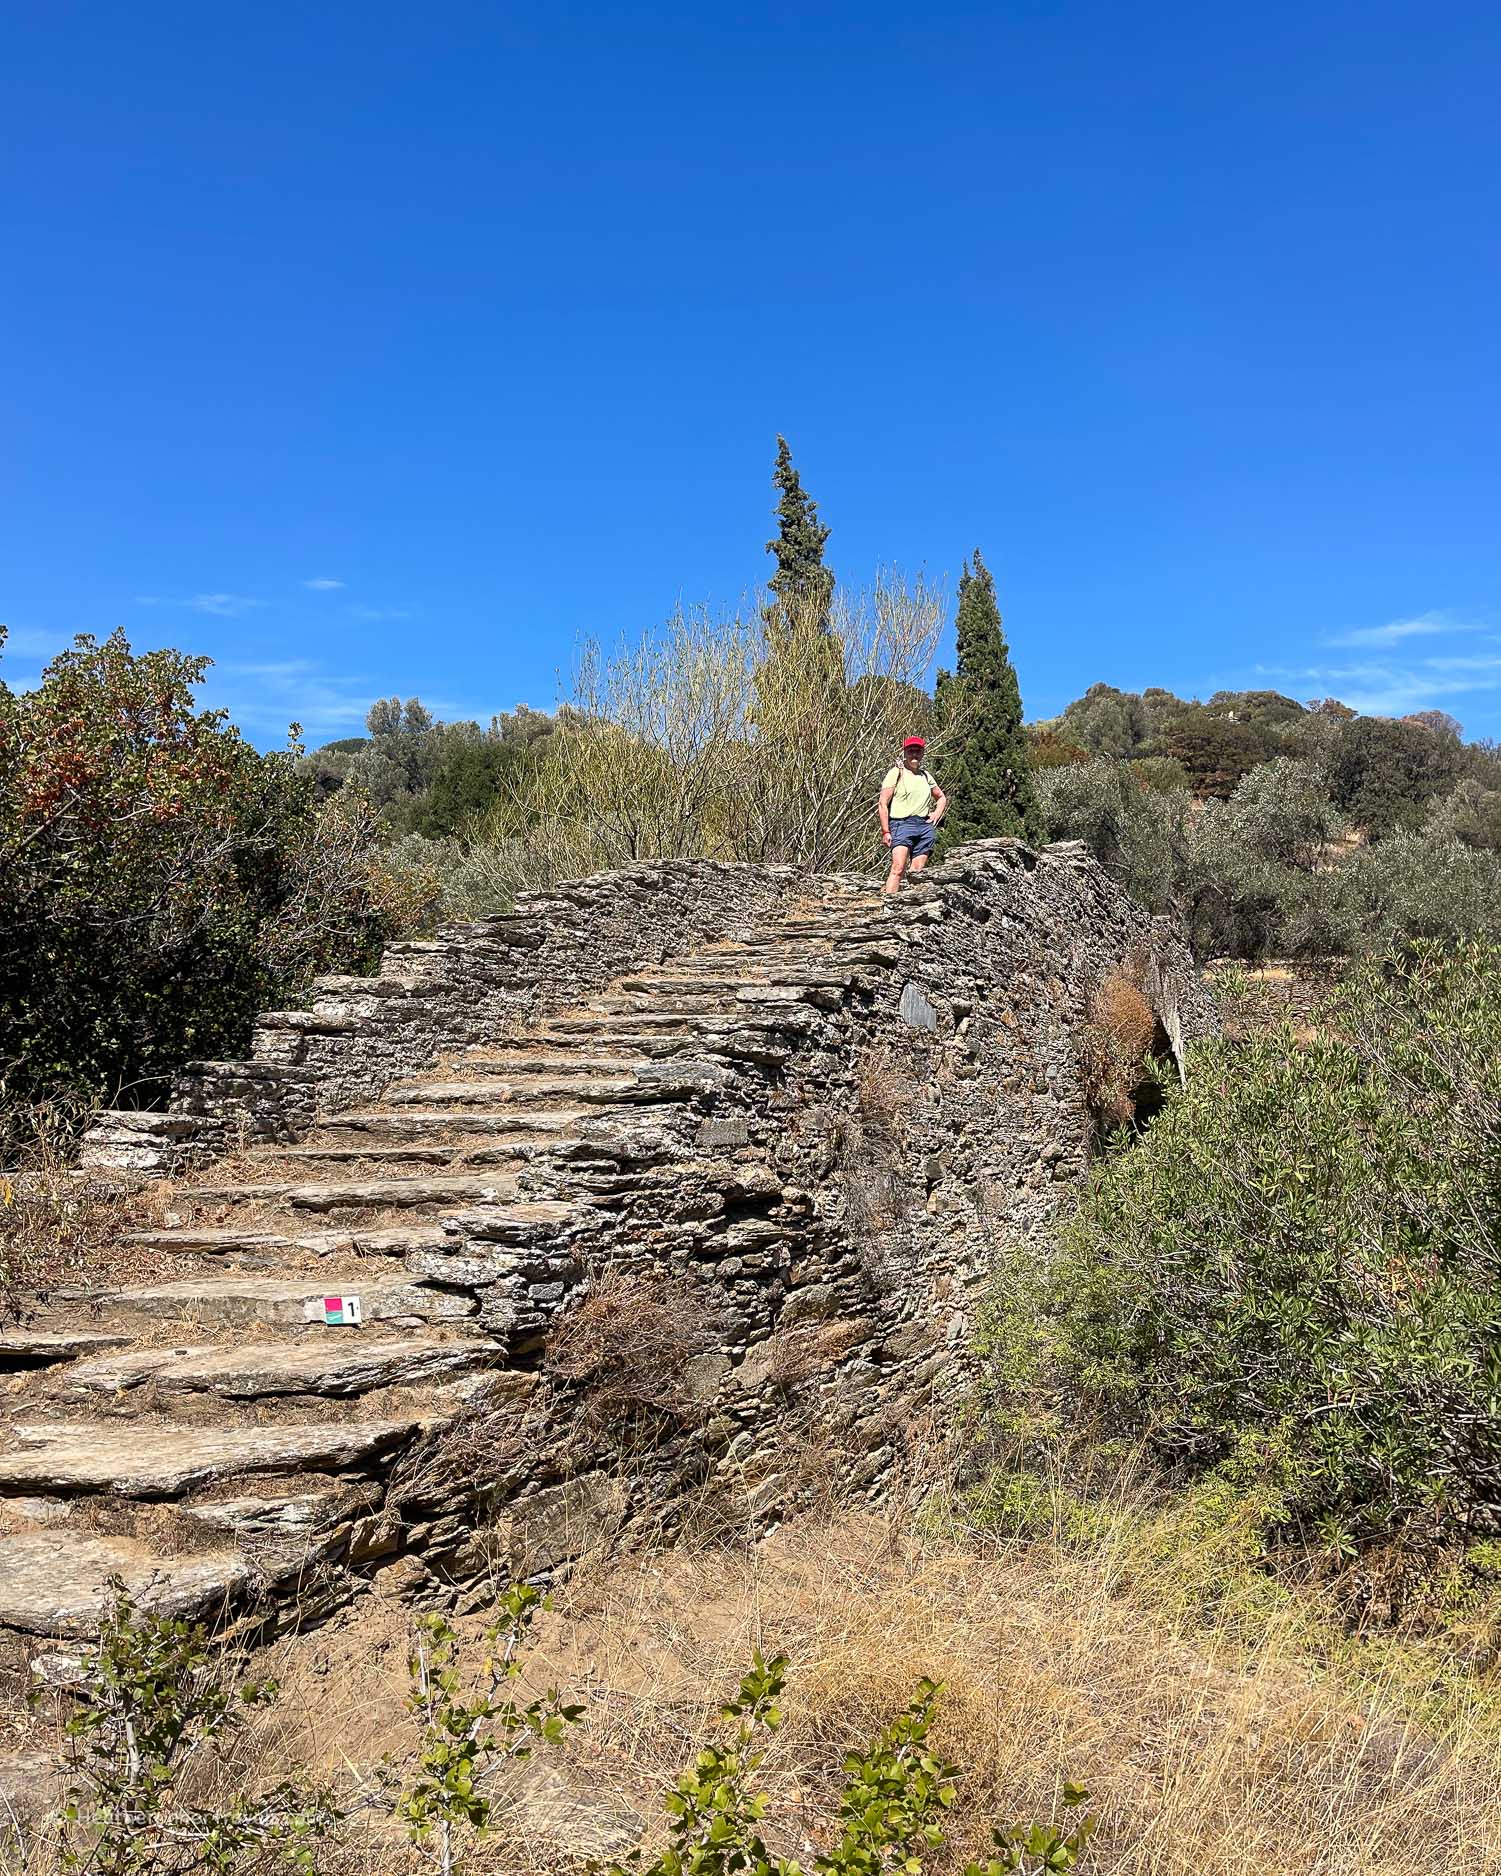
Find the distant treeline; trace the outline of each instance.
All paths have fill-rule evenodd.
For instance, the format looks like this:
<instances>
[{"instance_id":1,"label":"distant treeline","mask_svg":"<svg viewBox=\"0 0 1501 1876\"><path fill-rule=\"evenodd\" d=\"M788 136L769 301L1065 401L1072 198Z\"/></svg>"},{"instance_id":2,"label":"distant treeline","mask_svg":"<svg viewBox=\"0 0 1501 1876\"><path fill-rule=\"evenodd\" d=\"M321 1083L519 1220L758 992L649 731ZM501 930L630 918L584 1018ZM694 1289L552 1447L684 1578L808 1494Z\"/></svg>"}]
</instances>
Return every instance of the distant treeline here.
<instances>
[{"instance_id":1,"label":"distant treeline","mask_svg":"<svg viewBox=\"0 0 1501 1876\"><path fill-rule=\"evenodd\" d=\"M1159 687L1132 694L1098 683L1051 722L1028 725L1026 740L1050 837L1083 839L1139 900L1153 910L1180 910L1202 955L1358 955L1423 938L1447 943L1478 935L1501 936L1501 754L1491 742L1463 742L1460 723L1440 710L1393 718L1361 715L1333 698L1303 704L1273 691L1217 692L1208 702L1186 701Z\"/></svg>"}]
</instances>

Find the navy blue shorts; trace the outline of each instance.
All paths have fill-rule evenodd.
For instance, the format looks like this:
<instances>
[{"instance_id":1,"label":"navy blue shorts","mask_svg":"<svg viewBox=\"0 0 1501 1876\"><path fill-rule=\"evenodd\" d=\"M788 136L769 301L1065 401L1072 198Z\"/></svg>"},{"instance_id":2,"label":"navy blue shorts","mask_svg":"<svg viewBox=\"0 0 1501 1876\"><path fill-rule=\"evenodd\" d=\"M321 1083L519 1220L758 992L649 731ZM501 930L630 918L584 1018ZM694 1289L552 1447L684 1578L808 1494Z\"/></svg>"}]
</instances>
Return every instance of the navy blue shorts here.
<instances>
[{"instance_id":1,"label":"navy blue shorts","mask_svg":"<svg viewBox=\"0 0 1501 1876\"><path fill-rule=\"evenodd\" d=\"M937 828L925 817L909 817L891 821L892 848L905 847L910 849L912 857L926 857L932 853L936 840Z\"/></svg>"}]
</instances>

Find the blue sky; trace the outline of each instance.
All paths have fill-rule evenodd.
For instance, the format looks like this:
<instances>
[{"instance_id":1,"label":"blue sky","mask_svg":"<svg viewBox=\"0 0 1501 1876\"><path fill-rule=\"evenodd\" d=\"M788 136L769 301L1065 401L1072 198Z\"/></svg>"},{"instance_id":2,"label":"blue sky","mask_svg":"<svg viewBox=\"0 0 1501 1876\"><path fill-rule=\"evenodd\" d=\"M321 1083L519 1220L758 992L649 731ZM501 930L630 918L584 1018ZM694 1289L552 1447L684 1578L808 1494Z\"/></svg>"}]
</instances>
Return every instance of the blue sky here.
<instances>
[{"instance_id":1,"label":"blue sky","mask_svg":"<svg viewBox=\"0 0 1501 1876\"><path fill-rule=\"evenodd\" d=\"M6 10L0 91L0 616L12 629L0 674L20 686L78 629L182 646L217 660L210 690L262 744L299 717L313 742L356 730L373 695L416 693L446 715L551 703L580 634L641 630L682 599L729 602L766 575L774 434L783 430L832 530L830 562L856 582L880 564L950 573L977 543L996 572L1029 714L1048 715L1095 679L1197 692L1256 683L1386 711L1447 707L1475 734L1501 734L1501 398L1498 394L1501 12L1492 4L930 4L476 4L51 2Z\"/></svg>"}]
</instances>

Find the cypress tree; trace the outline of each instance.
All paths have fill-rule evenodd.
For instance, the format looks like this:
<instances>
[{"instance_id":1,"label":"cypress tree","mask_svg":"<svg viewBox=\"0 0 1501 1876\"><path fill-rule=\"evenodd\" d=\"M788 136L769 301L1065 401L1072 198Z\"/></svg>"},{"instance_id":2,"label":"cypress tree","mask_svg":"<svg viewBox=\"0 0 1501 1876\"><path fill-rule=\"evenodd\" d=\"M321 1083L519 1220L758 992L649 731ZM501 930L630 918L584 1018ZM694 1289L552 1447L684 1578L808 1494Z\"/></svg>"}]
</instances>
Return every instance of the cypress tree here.
<instances>
[{"instance_id":1,"label":"cypress tree","mask_svg":"<svg viewBox=\"0 0 1501 1876\"><path fill-rule=\"evenodd\" d=\"M766 547L776 557L777 570L768 584L778 603L768 610L768 625L778 616L789 625L815 624L820 631L830 631L830 611L835 581L834 572L823 564L823 550L831 529L819 523L817 505L804 490L785 437L778 435L774 486L781 492L777 508L778 534Z\"/></svg>"},{"instance_id":2,"label":"cypress tree","mask_svg":"<svg viewBox=\"0 0 1501 1876\"><path fill-rule=\"evenodd\" d=\"M1007 648L992 575L976 549L972 564L966 562L959 586L957 622L957 672L939 672L936 698L946 752L941 780L953 803L942 824L946 847L967 840L1016 835L1036 845L1043 836L1042 817L1028 768L1019 685Z\"/></svg>"}]
</instances>

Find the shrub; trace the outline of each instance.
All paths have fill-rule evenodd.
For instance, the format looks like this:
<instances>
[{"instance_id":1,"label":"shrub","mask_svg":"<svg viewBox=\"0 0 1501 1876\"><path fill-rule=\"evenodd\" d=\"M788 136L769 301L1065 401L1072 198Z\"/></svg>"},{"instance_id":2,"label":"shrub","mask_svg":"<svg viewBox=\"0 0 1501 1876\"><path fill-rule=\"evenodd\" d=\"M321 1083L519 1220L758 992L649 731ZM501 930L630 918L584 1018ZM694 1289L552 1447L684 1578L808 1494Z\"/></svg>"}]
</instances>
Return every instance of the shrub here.
<instances>
[{"instance_id":1,"label":"shrub","mask_svg":"<svg viewBox=\"0 0 1501 1876\"><path fill-rule=\"evenodd\" d=\"M752 1784L766 1756L766 1743L782 1726L787 1658L764 1659L758 1652L736 1695L718 1717L730 1731L727 1743L708 1743L666 1797L670 1843L655 1859L611 1865L605 1876L800 1876L802 1865L771 1854L761 1827L769 1802ZM954 1801L959 1768L936 1753L929 1739L942 1687L924 1678L907 1708L864 1749L846 1753L841 1766L846 1783L838 1805L834 1846L812 1859L816 1876L880 1876L888 1870L919 1876L928 1855L942 1853L947 1838L943 1819ZM1066 1829L1029 1822L992 1831L992 1857L964 1865L963 1876L1003 1876L1003 1872L1063 1872L1072 1869L1096 1828L1096 1819L1087 1815ZM1060 1796L1065 1811L1082 1807L1089 1793L1070 1782Z\"/></svg>"},{"instance_id":2,"label":"shrub","mask_svg":"<svg viewBox=\"0 0 1501 1876\"><path fill-rule=\"evenodd\" d=\"M1201 798L1228 798L1242 777L1270 754L1266 742L1249 725L1232 720L1224 711L1200 704L1190 704L1169 720L1162 739L1164 753L1184 765L1195 793Z\"/></svg>"},{"instance_id":3,"label":"shrub","mask_svg":"<svg viewBox=\"0 0 1501 1876\"><path fill-rule=\"evenodd\" d=\"M610 1270L595 1281L582 1301L559 1319L548 1333L545 1363L548 1375L579 1387L585 1419L598 1428L686 1418L694 1411L683 1380L686 1363L715 1345L715 1317L702 1290L687 1280L658 1272L650 1276Z\"/></svg>"},{"instance_id":4,"label":"shrub","mask_svg":"<svg viewBox=\"0 0 1501 1876\"><path fill-rule=\"evenodd\" d=\"M873 806L880 778L906 732L924 730L931 701L921 688L936 647L945 609L937 590L886 577L868 594L836 593L827 627L779 604L769 622L757 608L726 619L703 612L681 612L660 631L610 652L596 642L586 646L574 678L575 706L562 712L533 760L502 777L497 804L467 831L500 901L521 890L650 858L687 857L783 863L818 871L868 867L881 855Z\"/></svg>"},{"instance_id":5,"label":"shrub","mask_svg":"<svg viewBox=\"0 0 1501 1876\"><path fill-rule=\"evenodd\" d=\"M15 1104L61 1097L98 1101L158 1087L185 1058L232 1054L244 1046L254 1011L291 994L319 969L359 969L374 960L385 937L412 912L408 893L381 866L371 812L356 795L319 807L316 781L299 770L293 752L261 756L215 711L197 711L193 694L208 661L167 650L134 656L119 633L100 645L85 636L48 666L36 691L14 695L0 683L0 978L0 1073Z\"/></svg>"},{"instance_id":6,"label":"shrub","mask_svg":"<svg viewBox=\"0 0 1501 1876\"><path fill-rule=\"evenodd\" d=\"M1145 1062L1155 1034L1156 1020L1149 1002L1138 986L1117 971L1106 978L1091 999L1088 1022L1081 1029L1078 1042L1081 1075L1088 1100L1100 1118L1111 1130L1128 1125L1135 1115L1135 1091L1143 1080Z\"/></svg>"},{"instance_id":7,"label":"shrub","mask_svg":"<svg viewBox=\"0 0 1501 1876\"><path fill-rule=\"evenodd\" d=\"M1431 798L1447 791L1460 773L1463 759L1457 739L1414 722L1357 716L1343 723L1329 757L1330 784L1334 802L1375 839L1421 824Z\"/></svg>"},{"instance_id":8,"label":"shrub","mask_svg":"<svg viewBox=\"0 0 1501 1876\"><path fill-rule=\"evenodd\" d=\"M1472 937L1501 938L1501 853L1472 846L1440 834L1399 833L1360 851L1347 864L1319 881L1326 926L1339 949L1355 954L1427 941L1455 944Z\"/></svg>"},{"instance_id":9,"label":"shrub","mask_svg":"<svg viewBox=\"0 0 1501 1876\"><path fill-rule=\"evenodd\" d=\"M1334 1004L1334 1030L1301 1047L1287 1034L1203 1047L1192 1059L1188 1082L1137 1147L1110 1158L1063 1237L1053 1283L1053 1385L1071 1389L1078 1403L1134 1425L1170 1460L1207 1470L1256 1439L1286 1452L1288 1527L1340 1555L1393 1538L1417 1547L1483 1534L1501 1509L1501 1297L1495 1278L1501 1205L1501 947L1474 943L1451 955L1428 950L1362 968Z\"/></svg>"},{"instance_id":10,"label":"shrub","mask_svg":"<svg viewBox=\"0 0 1501 1876\"><path fill-rule=\"evenodd\" d=\"M1456 839L1471 847L1495 851L1501 849L1501 788L1487 786L1481 781L1468 777L1461 780L1450 795L1433 798L1423 830L1433 837Z\"/></svg>"},{"instance_id":11,"label":"shrub","mask_svg":"<svg viewBox=\"0 0 1501 1876\"><path fill-rule=\"evenodd\" d=\"M80 1698L66 1724L71 1778L60 1825L61 1867L106 1876L174 1876L266 1868L313 1869L318 1846L332 1835L343 1818L329 1791L282 1782L253 1793L240 1789L214 1803L217 1772L250 1710L274 1702L278 1687L269 1680L235 1682L249 1664L245 1650L220 1640L211 1643L204 1628L140 1610L117 1578L112 1579L97 1646L82 1657Z\"/></svg>"},{"instance_id":12,"label":"shrub","mask_svg":"<svg viewBox=\"0 0 1501 1876\"><path fill-rule=\"evenodd\" d=\"M430 1614L417 1619L408 1664L410 1691L407 1704L418 1734L419 1770L400 1795L395 1810L412 1843L442 1876L458 1876L461 1849L482 1839L490 1828L494 1800L481 1784L499 1763L527 1760L537 1744L556 1744L583 1715L583 1707L563 1703L555 1688L523 1705L508 1690L523 1672L519 1650L544 1599L539 1589L516 1583L501 1596L498 1616L485 1633L490 1648L479 1683L466 1688L460 1639L444 1615Z\"/></svg>"},{"instance_id":13,"label":"shrub","mask_svg":"<svg viewBox=\"0 0 1501 1876\"><path fill-rule=\"evenodd\" d=\"M1189 794L1140 783L1125 764L1102 759L1042 769L1035 778L1050 839L1080 839L1138 902L1154 912L1169 909L1187 865Z\"/></svg>"}]
</instances>

